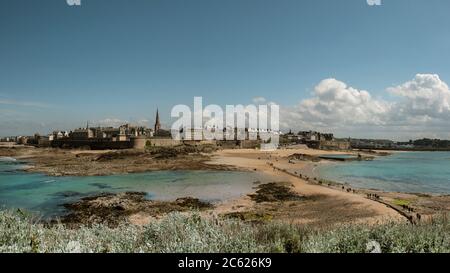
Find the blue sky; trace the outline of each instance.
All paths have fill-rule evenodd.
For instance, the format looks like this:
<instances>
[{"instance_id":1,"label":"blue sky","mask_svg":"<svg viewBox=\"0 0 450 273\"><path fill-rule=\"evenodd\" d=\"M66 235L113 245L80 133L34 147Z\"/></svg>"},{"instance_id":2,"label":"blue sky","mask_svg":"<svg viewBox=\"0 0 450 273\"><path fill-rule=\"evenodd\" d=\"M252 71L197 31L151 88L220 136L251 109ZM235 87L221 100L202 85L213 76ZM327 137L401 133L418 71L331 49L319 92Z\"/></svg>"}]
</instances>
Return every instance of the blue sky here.
<instances>
[{"instance_id":1,"label":"blue sky","mask_svg":"<svg viewBox=\"0 0 450 273\"><path fill-rule=\"evenodd\" d=\"M450 82L450 24L448 20L449 0L382 0L382 6L371 7L363 0L144 0L82 0L81 7L69 7L64 0L29 1L23 0L0 0L0 135L30 134L36 131L44 133L52 128L67 129L85 124L86 120L96 121L113 119L130 121L153 120L156 106L160 108L163 121L168 122L171 107L176 104L192 104L193 96L204 96L205 103L226 104L251 103L254 97L263 97L287 107L294 107L311 96L319 82L328 78L334 78L360 90L368 90L372 97L388 102L399 99L386 92L387 87L397 86L409 81L418 73L439 75L442 81ZM360 135L359 129L353 127L351 134ZM389 137L391 133L379 135Z\"/></svg>"}]
</instances>

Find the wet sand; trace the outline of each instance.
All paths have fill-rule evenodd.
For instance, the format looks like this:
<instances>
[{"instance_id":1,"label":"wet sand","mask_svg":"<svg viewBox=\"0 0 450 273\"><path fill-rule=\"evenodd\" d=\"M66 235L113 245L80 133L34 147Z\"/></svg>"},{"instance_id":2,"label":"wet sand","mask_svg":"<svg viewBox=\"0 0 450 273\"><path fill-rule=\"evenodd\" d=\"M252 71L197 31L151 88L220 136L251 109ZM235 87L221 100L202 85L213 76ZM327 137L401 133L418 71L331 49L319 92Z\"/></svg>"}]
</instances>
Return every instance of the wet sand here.
<instances>
[{"instance_id":1,"label":"wet sand","mask_svg":"<svg viewBox=\"0 0 450 273\"><path fill-rule=\"evenodd\" d=\"M211 165L204 163L211 158L202 150L194 147L176 148L164 148L148 150L117 150L91 151L43 148L23 147L16 147L14 148L0 148L0 156L7 156L16 158L26 162L28 166L24 171L33 172L39 172L51 176L98 176L145 172L163 170L233 170L234 168L230 166Z\"/></svg>"}]
</instances>

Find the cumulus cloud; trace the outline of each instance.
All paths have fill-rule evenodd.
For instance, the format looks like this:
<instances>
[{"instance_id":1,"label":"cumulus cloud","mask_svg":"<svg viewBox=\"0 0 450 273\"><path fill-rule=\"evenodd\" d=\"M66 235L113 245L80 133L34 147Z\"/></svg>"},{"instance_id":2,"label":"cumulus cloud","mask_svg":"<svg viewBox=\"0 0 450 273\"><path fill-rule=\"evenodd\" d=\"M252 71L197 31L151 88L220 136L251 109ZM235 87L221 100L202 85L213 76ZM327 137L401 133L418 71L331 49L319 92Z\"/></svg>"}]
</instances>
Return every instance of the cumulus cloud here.
<instances>
[{"instance_id":1,"label":"cumulus cloud","mask_svg":"<svg viewBox=\"0 0 450 273\"><path fill-rule=\"evenodd\" d=\"M368 124L379 125L384 124L386 114L390 109L391 105L384 101L373 99L368 91L356 89L348 86L343 82L333 79L327 79L320 82L314 89L314 96L301 102L298 108L300 114L306 119L318 124L329 125L337 122L347 124Z\"/></svg>"},{"instance_id":2,"label":"cumulus cloud","mask_svg":"<svg viewBox=\"0 0 450 273\"><path fill-rule=\"evenodd\" d=\"M450 91L448 85L435 74L417 74L413 79L400 85L392 87L386 89L386 94L394 95L395 101L390 101L373 97L369 91L359 89L349 86L345 83L336 79L325 79L315 86L311 98L304 99L297 105L293 107L282 107L281 116L283 127L288 128L311 130L325 130L339 133L346 136L365 135L370 136L373 132L377 132L378 136L392 137L401 136L405 137L410 136L438 135L448 138L450 129L447 121L450 117Z\"/></svg>"},{"instance_id":3,"label":"cumulus cloud","mask_svg":"<svg viewBox=\"0 0 450 273\"><path fill-rule=\"evenodd\" d=\"M450 113L450 91L448 85L440 79L438 75L434 74L417 74L414 79L403 84L395 87L388 88L388 92L392 94L401 97L403 100L399 104L401 111L413 116L418 116L424 118L448 118Z\"/></svg>"}]
</instances>

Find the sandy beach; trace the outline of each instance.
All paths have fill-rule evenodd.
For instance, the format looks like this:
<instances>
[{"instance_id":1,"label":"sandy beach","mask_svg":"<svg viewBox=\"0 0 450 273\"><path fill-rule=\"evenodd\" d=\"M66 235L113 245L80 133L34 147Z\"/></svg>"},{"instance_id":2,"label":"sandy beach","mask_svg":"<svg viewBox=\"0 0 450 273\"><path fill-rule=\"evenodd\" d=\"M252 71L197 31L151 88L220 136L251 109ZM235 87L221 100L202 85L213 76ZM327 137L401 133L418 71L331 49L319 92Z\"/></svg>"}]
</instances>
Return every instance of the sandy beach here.
<instances>
[{"instance_id":1,"label":"sandy beach","mask_svg":"<svg viewBox=\"0 0 450 273\"><path fill-rule=\"evenodd\" d=\"M296 172L308 176L316 164L308 161L295 163L295 167L289 161L288 157L293 154L321 155L330 154L343 154L343 152L333 152L303 148L298 149L285 149L269 152L265 152L257 150L225 150L216 152L212 158L212 164L228 165L252 171L262 172L272 177L278 182L287 182L292 184L295 191L299 194L306 197L307 201L289 202L285 204L268 204L254 205L247 197L233 202L231 207L237 208L241 211L251 210L258 211L275 211L275 218L291 222L318 225L324 225L347 222L364 222L375 223L390 220L405 221L404 217L394 210L381 203L365 198L364 195L351 193L333 188L313 184L292 174ZM216 209L220 211L230 211L230 204L224 204Z\"/></svg>"},{"instance_id":2,"label":"sandy beach","mask_svg":"<svg viewBox=\"0 0 450 273\"><path fill-rule=\"evenodd\" d=\"M269 221L273 220L310 225L319 227L347 223L378 223L392 220L399 221L414 221L417 214L425 216L450 210L450 197L421 194L411 194L359 189L353 189L346 185L322 181L314 176L314 169L321 164L331 164L326 160L316 160L319 155L348 154L349 152L315 150L302 146L289 149L281 149L274 151L266 151L246 149L224 150L215 150L196 148L163 149L148 151L139 150L105 151L97 151L46 149L19 146L21 147L1 147L0 156L8 156L21 159L29 164L28 172L41 172L51 176L88 176L122 174L163 170L199 170L242 171L255 172L261 174L274 184L264 189L260 183L255 183L254 188L255 194L263 198L256 198L250 194L236 199L223 201L202 212L206 215L213 214L229 217L236 217L246 221ZM144 210L137 212L135 208L143 206L132 202L142 202L137 199L127 200L133 210L123 212L128 220L137 224L144 224L158 216L156 212L148 213ZM105 198L100 196L96 205L101 207L102 214L97 217L113 218L114 214L108 216L107 213L114 202L103 202ZM407 202L414 211L407 211L398 201ZM120 197L109 197L121 204ZM369 193L378 198L367 198ZM86 208L87 203L76 208ZM303 155L302 160L298 160L298 155ZM92 213L98 211L90 209ZM85 215L82 211L78 215ZM355 155L362 152L353 152Z\"/></svg>"}]
</instances>

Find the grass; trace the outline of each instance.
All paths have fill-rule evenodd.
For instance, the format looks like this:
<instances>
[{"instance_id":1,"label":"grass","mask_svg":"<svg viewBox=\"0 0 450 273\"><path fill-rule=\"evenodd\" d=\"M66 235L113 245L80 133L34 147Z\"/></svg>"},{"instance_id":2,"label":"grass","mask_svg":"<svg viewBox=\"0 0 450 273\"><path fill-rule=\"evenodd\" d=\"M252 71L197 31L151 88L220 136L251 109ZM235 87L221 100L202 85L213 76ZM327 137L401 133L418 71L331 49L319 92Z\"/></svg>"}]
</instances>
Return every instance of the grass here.
<instances>
[{"instance_id":1,"label":"grass","mask_svg":"<svg viewBox=\"0 0 450 273\"><path fill-rule=\"evenodd\" d=\"M98 253L107 252L152 252L163 253L186 252L192 253L263 252L277 252L340 253L355 252L360 253L369 251L368 246L373 241L378 242L381 252L399 252L403 253L450 252L450 222L448 217L444 215L416 225L404 223L390 223L376 226L358 225L347 225L329 230L313 230L300 226L275 222L253 225L238 220L213 217L203 218L197 213L186 215L178 213L170 214L161 220L142 227L124 223L115 228L100 225L70 229L62 225L56 225L49 227L34 221L32 216L18 211L0 211L0 252L94 252Z\"/></svg>"},{"instance_id":2,"label":"grass","mask_svg":"<svg viewBox=\"0 0 450 273\"><path fill-rule=\"evenodd\" d=\"M409 200L401 199L394 199L393 202L395 205L402 206L408 206L411 202Z\"/></svg>"}]
</instances>

